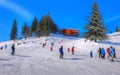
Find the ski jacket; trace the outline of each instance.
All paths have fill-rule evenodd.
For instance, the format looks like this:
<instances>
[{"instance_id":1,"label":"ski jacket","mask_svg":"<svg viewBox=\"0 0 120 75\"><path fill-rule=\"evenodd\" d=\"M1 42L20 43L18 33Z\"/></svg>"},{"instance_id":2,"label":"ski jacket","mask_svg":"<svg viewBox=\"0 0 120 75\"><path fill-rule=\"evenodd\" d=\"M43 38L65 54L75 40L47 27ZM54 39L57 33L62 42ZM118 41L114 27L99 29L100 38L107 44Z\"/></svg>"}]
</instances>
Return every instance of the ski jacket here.
<instances>
[{"instance_id":1,"label":"ski jacket","mask_svg":"<svg viewBox=\"0 0 120 75\"><path fill-rule=\"evenodd\" d=\"M114 51L111 47L110 49L110 54L113 55L114 55Z\"/></svg>"},{"instance_id":2,"label":"ski jacket","mask_svg":"<svg viewBox=\"0 0 120 75\"><path fill-rule=\"evenodd\" d=\"M105 52L104 48L102 48L101 53L101 54L105 54Z\"/></svg>"},{"instance_id":3,"label":"ski jacket","mask_svg":"<svg viewBox=\"0 0 120 75\"><path fill-rule=\"evenodd\" d=\"M68 52L70 52L70 49L68 47Z\"/></svg>"},{"instance_id":4,"label":"ski jacket","mask_svg":"<svg viewBox=\"0 0 120 75\"><path fill-rule=\"evenodd\" d=\"M65 54L63 52L63 48L59 48L60 55L61 54Z\"/></svg>"},{"instance_id":5,"label":"ski jacket","mask_svg":"<svg viewBox=\"0 0 120 75\"><path fill-rule=\"evenodd\" d=\"M92 51L90 51L90 55L92 55Z\"/></svg>"},{"instance_id":6,"label":"ski jacket","mask_svg":"<svg viewBox=\"0 0 120 75\"><path fill-rule=\"evenodd\" d=\"M12 45L11 49L14 50L15 49L15 45Z\"/></svg>"},{"instance_id":7,"label":"ski jacket","mask_svg":"<svg viewBox=\"0 0 120 75\"><path fill-rule=\"evenodd\" d=\"M72 53L74 51L74 47L72 47Z\"/></svg>"},{"instance_id":8,"label":"ski jacket","mask_svg":"<svg viewBox=\"0 0 120 75\"><path fill-rule=\"evenodd\" d=\"M110 48L108 48L107 51L108 54L110 54Z\"/></svg>"}]
</instances>

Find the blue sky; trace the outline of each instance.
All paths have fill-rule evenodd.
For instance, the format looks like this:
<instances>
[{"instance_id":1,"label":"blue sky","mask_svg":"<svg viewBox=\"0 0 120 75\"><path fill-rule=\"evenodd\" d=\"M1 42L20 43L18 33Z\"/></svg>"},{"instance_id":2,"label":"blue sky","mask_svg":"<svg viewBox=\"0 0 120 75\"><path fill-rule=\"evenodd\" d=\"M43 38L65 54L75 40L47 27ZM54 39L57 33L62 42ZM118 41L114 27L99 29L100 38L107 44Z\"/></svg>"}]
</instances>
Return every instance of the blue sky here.
<instances>
[{"instance_id":1,"label":"blue sky","mask_svg":"<svg viewBox=\"0 0 120 75\"><path fill-rule=\"evenodd\" d=\"M21 29L24 24L24 22L27 22L27 26L28 24L30 26L34 17L36 16L39 22L41 18L41 17L48 13L49 11L51 18L52 16L53 21L57 24L59 28L74 28L80 30L80 33L83 33L84 31L84 27L87 23L88 16L90 15L91 11L91 5L93 4L93 0L0 0L0 34L0 41L9 40L10 35L11 27L13 23L13 21L16 17L18 29L18 33L19 35L21 33ZM108 30L108 32L115 31L116 26L117 24L120 28L120 8L120 0L97 0L98 6L99 4L99 9L102 15L104 23Z\"/></svg>"}]
</instances>

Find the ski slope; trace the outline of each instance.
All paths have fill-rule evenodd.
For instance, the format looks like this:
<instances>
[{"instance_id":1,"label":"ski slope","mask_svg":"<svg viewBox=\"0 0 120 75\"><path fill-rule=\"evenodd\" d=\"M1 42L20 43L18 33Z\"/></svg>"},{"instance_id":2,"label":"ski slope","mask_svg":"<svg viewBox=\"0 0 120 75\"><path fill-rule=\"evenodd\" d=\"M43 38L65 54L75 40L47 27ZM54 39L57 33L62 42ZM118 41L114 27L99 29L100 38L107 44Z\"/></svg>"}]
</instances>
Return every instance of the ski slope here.
<instances>
[{"instance_id":1,"label":"ski slope","mask_svg":"<svg viewBox=\"0 0 120 75\"><path fill-rule=\"evenodd\" d=\"M120 33L114 33L107 35L111 38L107 41L105 41L96 43L88 41L87 42L83 41L86 39L82 38L69 37L57 36L43 37L39 38L35 38L23 40L19 40L15 42L11 41L3 42L0 43L0 47L5 45L5 44L9 45L7 49L0 50L0 75L120 75ZM98 51L99 47L103 47L106 49L111 46L114 46L112 47L116 48L116 53L117 59L116 57L115 62L110 62L109 58L108 60L107 57L107 52L106 55L106 59L99 59L98 56L97 49ZM58 50L61 45L63 45L64 53L64 59L59 59L59 52ZM16 52L15 56L11 56L11 47L13 43L15 43L16 51ZM72 48L73 45L75 48L75 55L73 55L67 51L68 48ZM50 51L51 42L54 42L53 52ZM89 53L92 49L93 53L93 58L91 58L89 57ZM46 43L45 42L47 43L44 49L42 46L42 43ZM16 45L19 43L20 43L20 45ZM25 44L22 43L25 42Z\"/></svg>"}]
</instances>

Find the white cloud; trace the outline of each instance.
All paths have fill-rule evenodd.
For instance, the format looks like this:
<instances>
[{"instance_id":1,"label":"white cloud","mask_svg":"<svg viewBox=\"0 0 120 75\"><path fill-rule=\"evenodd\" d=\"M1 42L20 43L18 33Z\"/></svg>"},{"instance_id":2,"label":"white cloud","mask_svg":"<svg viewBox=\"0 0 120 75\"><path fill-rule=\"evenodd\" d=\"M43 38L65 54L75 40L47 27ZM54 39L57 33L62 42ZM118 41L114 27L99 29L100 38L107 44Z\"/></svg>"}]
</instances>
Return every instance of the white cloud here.
<instances>
[{"instance_id":1,"label":"white cloud","mask_svg":"<svg viewBox=\"0 0 120 75\"><path fill-rule=\"evenodd\" d=\"M113 17L107 20L106 23L108 23L119 18L120 18L120 16L117 16Z\"/></svg>"},{"instance_id":2,"label":"white cloud","mask_svg":"<svg viewBox=\"0 0 120 75\"><path fill-rule=\"evenodd\" d=\"M33 17L32 14L23 8L15 4L16 3L9 2L6 0L0 0L0 6L2 6L15 12L19 14L24 17L24 18L29 20L29 19Z\"/></svg>"}]
</instances>

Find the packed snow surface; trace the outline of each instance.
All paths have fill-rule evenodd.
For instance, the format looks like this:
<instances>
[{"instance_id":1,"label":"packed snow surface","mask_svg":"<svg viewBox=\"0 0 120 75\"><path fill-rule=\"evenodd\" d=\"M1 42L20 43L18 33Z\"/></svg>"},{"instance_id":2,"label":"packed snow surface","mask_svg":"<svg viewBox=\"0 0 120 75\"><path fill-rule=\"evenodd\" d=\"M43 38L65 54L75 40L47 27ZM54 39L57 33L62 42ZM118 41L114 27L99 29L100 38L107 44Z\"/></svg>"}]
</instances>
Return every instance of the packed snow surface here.
<instances>
[{"instance_id":1,"label":"packed snow surface","mask_svg":"<svg viewBox=\"0 0 120 75\"><path fill-rule=\"evenodd\" d=\"M39 38L31 38L22 40L14 41L16 42L10 41L2 42L0 43L0 47L2 47L3 45L3 49L1 50L0 51L0 75L120 75L120 33L115 33L107 35L109 36L109 40L107 41L100 41L96 43L88 41L85 42L85 39L83 38L70 37L60 36L41 37ZM116 54L117 58L113 59L116 61L112 62L107 58L107 51L106 54L106 58L104 59L99 59L97 50L98 52L99 47L102 47L106 49L111 46L113 46L116 50ZM60 59L59 56L59 49L61 45L63 45L64 53L64 59ZM15 44L15 54L13 57L11 54L11 47L14 42ZM72 46L76 47L75 48L75 55L72 55L70 51L69 53L67 50L69 47L71 50ZM53 51L50 51L50 47L52 42L54 42ZM89 54L92 49L93 53L93 58L90 58ZM7 49L4 48L5 43L6 44L8 45ZM46 41L46 45L43 49L43 43L45 43Z\"/></svg>"}]
</instances>

